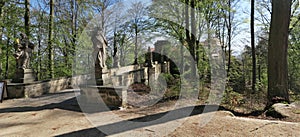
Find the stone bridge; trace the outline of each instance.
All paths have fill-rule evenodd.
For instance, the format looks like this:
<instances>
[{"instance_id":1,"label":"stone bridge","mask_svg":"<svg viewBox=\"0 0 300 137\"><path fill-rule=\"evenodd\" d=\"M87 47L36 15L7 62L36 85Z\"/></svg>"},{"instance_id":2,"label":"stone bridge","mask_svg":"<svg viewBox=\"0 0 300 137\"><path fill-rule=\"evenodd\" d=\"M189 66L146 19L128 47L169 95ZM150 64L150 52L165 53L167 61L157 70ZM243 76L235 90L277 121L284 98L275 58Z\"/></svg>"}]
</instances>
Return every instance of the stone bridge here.
<instances>
[{"instance_id":1,"label":"stone bridge","mask_svg":"<svg viewBox=\"0 0 300 137\"><path fill-rule=\"evenodd\" d=\"M105 70L101 70L101 73L96 72L92 74L79 75L71 77L63 77L49 80L39 81L32 81L16 83L12 83L8 82L7 87L7 93L5 98L12 98L35 97L40 96L44 94L58 92L65 89L72 88L76 89L80 88L82 97L86 98L87 102L93 102L94 97L101 97L107 104L121 106L126 104L127 92L127 87L134 83L143 83L149 86L151 82L157 80L158 76L162 73L170 73L171 67L170 63L167 58L162 55L164 45L169 43L166 41L158 41L155 45L155 52L151 51L149 47L149 52L146 58L146 66L136 65L132 65L128 66L109 69Z\"/></svg>"},{"instance_id":2,"label":"stone bridge","mask_svg":"<svg viewBox=\"0 0 300 137\"><path fill-rule=\"evenodd\" d=\"M80 88L83 97L86 97L89 102L93 101L93 97L101 96L101 97L108 105L115 106L124 106L126 103L127 91L127 87L134 83L143 83L148 85L150 79L155 80L161 74L162 66L161 64L156 63L149 67L145 67L137 65L133 65L124 67L108 69L102 74L102 78L103 84L97 86L95 77L91 74L74 76L72 77L63 77L55 79L40 81L36 81L28 83L8 83L7 88L7 99L15 98L34 97L40 96L44 94L51 93L55 93L65 89L74 88Z\"/></svg>"}]
</instances>

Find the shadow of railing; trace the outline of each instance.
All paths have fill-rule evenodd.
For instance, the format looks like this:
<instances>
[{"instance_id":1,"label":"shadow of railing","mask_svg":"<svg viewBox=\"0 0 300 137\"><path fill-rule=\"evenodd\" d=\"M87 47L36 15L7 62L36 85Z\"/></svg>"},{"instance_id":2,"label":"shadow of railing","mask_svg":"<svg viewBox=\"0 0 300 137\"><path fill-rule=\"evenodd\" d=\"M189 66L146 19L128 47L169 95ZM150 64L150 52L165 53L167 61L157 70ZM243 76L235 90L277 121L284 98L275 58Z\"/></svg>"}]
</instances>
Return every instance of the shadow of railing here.
<instances>
[{"instance_id":1,"label":"shadow of railing","mask_svg":"<svg viewBox=\"0 0 300 137\"><path fill-rule=\"evenodd\" d=\"M30 106L19 107L7 108L0 109L0 113L20 112L25 112L38 111L50 109L60 109L72 111L78 112L82 112L77 102L76 97L72 97L74 98L68 99L59 103L54 103L48 104L41 106L34 107Z\"/></svg>"},{"instance_id":2,"label":"shadow of railing","mask_svg":"<svg viewBox=\"0 0 300 137\"><path fill-rule=\"evenodd\" d=\"M24 106L16 107L4 108L0 109L0 113L20 112L26 112L39 111L53 109L59 109L77 112L82 112L82 109L78 103L78 98L75 96L74 90L70 90L70 91L63 92L51 93L46 94L39 97L34 97L32 98L32 102L34 102L36 98L37 100L38 101L47 100L50 102L49 100L54 100L57 98L62 98L63 101L56 103L51 103L39 106ZM96 113L103 112L107 111L114 110L118 109L118 107L111 107L104 109L95 109L97 108L96 106L92 106L93 109L89 111L83 111L86 113ZM64 98L63 98L65 94L69 94L68 97ZM95 105L100 105L98 104L92 104ZM73 93L74 95L69 95Z\"/></svg>"}]
</instances>

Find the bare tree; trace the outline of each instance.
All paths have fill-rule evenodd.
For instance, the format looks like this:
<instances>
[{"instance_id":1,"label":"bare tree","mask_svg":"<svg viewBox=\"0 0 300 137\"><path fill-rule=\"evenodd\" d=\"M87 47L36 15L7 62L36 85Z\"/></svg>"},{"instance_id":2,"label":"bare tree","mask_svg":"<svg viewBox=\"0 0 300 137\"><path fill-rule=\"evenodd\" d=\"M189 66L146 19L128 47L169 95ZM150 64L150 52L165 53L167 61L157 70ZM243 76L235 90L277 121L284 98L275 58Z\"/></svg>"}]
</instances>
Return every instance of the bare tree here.
<instances>
[{"instance_id":1,"label":"bare tree","mask_svg":"<svg viewBox=\"0 0 300 137\"><path fill-rule=\"evenodd\" d=\"M129 14L129 18L132 20L130 25L133 30L134 34L134 63L132 64L138 64L138 46L139 48L138 40L139 34L144 30L145 26L144 21L145 23L146 12L147 14L145 5L141 2L134 2L136 3L132 3L131 7L128 11Z\"/></svg>"}]
</instances>

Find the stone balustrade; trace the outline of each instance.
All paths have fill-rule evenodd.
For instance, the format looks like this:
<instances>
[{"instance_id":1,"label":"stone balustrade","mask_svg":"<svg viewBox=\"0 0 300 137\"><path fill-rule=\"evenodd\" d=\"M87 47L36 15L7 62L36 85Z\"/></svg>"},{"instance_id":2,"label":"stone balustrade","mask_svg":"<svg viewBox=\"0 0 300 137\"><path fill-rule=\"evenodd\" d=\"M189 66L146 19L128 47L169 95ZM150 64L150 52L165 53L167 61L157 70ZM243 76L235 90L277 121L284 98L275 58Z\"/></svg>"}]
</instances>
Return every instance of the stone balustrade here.
<instances>
[{"instance_id":1,"label":"stone balustrade","mask_svg":"<svg viewBox=\"0 0 300 137\"><path fill-rule=\"evenodd\" d=\"M55 93L65 89L72 88L76 89L80 88L81 96L89 102L93 102L101 100L108 106L126 107L127 101L127 87L134 83L143 83L148 84L149 79L153 80L157 79L161 72L161 68L160 64L152 64L152 67L130 66L123 67L119 68L115 68L107 70L102 76L104 85L97 85L95 77L94 78L92 74L74 76L72 77L64 77L50 80L38 81L27 83L8 83L7 88L7 92L8 98L36 97L44 94L51 93Z\"/></svg>"}]
</instances>

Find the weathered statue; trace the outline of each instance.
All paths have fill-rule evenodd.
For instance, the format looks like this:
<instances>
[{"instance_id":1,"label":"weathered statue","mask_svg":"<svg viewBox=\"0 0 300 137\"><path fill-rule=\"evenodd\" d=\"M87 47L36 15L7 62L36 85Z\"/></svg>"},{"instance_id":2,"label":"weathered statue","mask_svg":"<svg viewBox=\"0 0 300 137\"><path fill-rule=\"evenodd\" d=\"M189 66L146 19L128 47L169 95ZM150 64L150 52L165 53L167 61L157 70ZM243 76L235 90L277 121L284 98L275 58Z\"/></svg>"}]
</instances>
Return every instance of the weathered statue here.
<instances>
[{"instance_id":1,"label":"weathered statue","mask_svg":"<svg viewBox=\"0 0 300 137\"><path fill-rule=\"evenodd\" d=\"M15 51L14 57L16 58L17 64L17 68L23 69L27 69L30 68L30 61L32 54L32 52L34 48L34 44L30 42L25 33L20 33L20 39L17 39L15 45Z\"/></svg>"},{"instance_id":2,"label":"weathered statue","mask_svg":"<svg viewBox=\"0 0 300 137\"><path fill-rule=\"evenodd\" d=\"M97 29L95 29L92 33L91 39L93 44L94 51L93 53L94 57L96 57L95 63L96 67L100 67L100 69L104 69L108 68L106 66L106 50L107 44L108 44L106 39L102 32Z\"/></svg>"}]
</instances>

